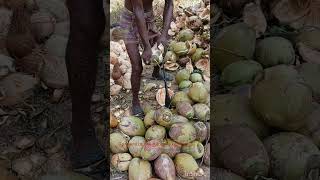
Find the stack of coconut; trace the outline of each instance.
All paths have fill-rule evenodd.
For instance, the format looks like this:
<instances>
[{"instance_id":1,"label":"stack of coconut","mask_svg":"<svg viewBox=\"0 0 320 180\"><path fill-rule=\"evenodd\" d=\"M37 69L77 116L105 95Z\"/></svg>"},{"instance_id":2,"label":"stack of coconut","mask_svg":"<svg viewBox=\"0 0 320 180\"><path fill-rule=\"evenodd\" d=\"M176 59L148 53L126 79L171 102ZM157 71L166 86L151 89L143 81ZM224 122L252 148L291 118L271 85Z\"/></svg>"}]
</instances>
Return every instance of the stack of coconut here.
<instances>
[{"instance_id":1,"label":"stack of coconut","mask_svg":"<svg viewBox=\"0 0 320 180\"><path fill-rule=\"evenodd\" d=\"M319 53L320 48L319 43L320 29L304 29L295 34L290 34L285 36L273 35L257 37L264 34L256 33L257 26L251 26L250 21L244 16L245 23L241 22L224 27L215 38L212 57L215 65L221 72L220 79L225 89L229 90L229 93L215 96L212 104L214 110L212 119L215 130L213 140L215 164L213 166L218 167L212 173L214 177L233 177L233 179L262 179L271 178L285 180L319 179L320 161L320 133L319 129L320 125L319 113L320 109L319 101L320 89L320 64L305 58L305 56L300 53L305 63L298 63L298 57L295 53L301 43ZM244 7L257 6L253 12L264 15L257 4L249 4Z\"/></svg>"},{"instance_id":2,"label":"stack of coconut","mask_svg":"<svg viewBox=\"0 0 320 180\"><path fill-rule=\"evenodd\" d=\"M0 105L11 105L16 104L29 97L34 87L41 81L45 88L62 89L68 85L68 80L65 62L65 51L68 39L69 29L69 18L68 11L63 1L55 0L47 0L21 1L17 0L15 1L5 1L0 8L0 22L1 26L0 49L0 88L1 86L0 101Z\"/></svg>"},{"instance_id":3,"label":"stack of coconut","mask_svg":"<svg viewBox=\"0 0 320 180\"><path fill-rule=\"evenodd\" d=\"M126 49L123 40L119 40L121 41L110 41L110 70L111 74L110 79L110 94L113 95L117 95L122 88L127 89L127 90L131 89L131 81L130 83L131 75L131 70L132 72L130 60L126 51Z\"/></svg>"},{"instance_id":4,"label":"stack of coconut","mask_svg":"<svg viewBox=\"0 0 320 180\"><path fill-rule=\"evenodd\" d=\"M135 180L148 179L155 177L162 179L178 179L178 177L190 179L209 179L208 167L202 165L203 161L205 165L210 166L210 145L209 140L210 128L209 124L210 114L209 102L210 96L209 75L210 75L208 51L209 37L208 39L209 30L208 25L209 21L209 6L202 3L194 7L180 10L171 26L170 32L173 39L164 57L162 59L163 47L153 47L152 63L165 63L165 68L176 73L174 84L170 92L172 92L171 109L164 107L164 100L163 89L160 89L156 98L161 106L160 108L154 108L149 105L144 106L144 111L145 115L144 119L132 116L126 116L118 119L112 114L110 114L110 127L113 128L110 137L110 147L112 154L111 163L113 168L119 171L128 171L129 179ZM204 16L203 12L207 12L208 16Z\"/></svg>"}]
</instances>

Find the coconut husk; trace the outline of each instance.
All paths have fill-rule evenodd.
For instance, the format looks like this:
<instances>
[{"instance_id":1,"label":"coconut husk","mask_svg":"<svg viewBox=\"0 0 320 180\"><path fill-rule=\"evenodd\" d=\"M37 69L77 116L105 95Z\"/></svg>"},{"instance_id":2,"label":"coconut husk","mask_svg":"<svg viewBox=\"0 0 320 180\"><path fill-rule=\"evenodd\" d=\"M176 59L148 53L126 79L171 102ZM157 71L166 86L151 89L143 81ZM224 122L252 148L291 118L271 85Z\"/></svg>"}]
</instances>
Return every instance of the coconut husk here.
<instances>
[{"instance_id":1,"label":"coconut husk","mask_svg":"<svg viewBox=\"0 0 320 180\"><path fill-rule=\"evenodd\" d=\"M159 105L164 106L165 104L165 95L166 91L165 88L162 88L158 90L156 95L156 99ZM171 89L168 89L168 92L171 99L173 97L174 93Z\"/></svg>"},{"instance_id":2,"label":"coconut husk","mask_svg":"<svg viewBox=\"0 0 320 180\"><path fill-rule=\"evenodd\" d=\"M41 80L49 87L58 89L67 87L68 85L68 74L64 58L48 55L46 55L44 59L45 60L44 63L42 70L41 68L40 76Z\"/></svg>"},{"instance_id":3,"label":"coconut husk","mask_svg":"<svg viewBox=\"0 0 320 180\"><path fill-rule=\"evenodd\" d=\"M33 89L38 82L38 80L31 76L20 73L14 73L7 76L0 81L0 106L7 106L14 105L30 97L33 93Z\"/></svg>"},{"instance_id":4,"label":"coconut husk","mask_svg":"<svg viewBox=\"0 0 320 180\"><path fill-rule=\"evenodd\" d=\"M28 74L34 74L38 75L40 72L44 64L45 60L45 52L40 48L35 48L32 53L20 59L16 59L16 64L17 70Z\"/></svg>"},{"instance_id":5,"label":"coconut husk","mask_svg":"<svg viewBox=\"0 0 320 180\"><path fill-rule=\"evenodd\" d=\"M39 42L43 42L54 32L55 28L55 20L51 14L46 12L37 12L32 15L31 18L32 31L34 36L38 43Z\"/></svg>"},{"instance_id":6,"label":"coconut husk","mask_svg":"<svg viewBox=\"0 0 320 180\"><path fill-rule=\"evenodd\" d=\"M7 49L10 55L15 58L21 58L31 53L33 48L35 48L36 44L35 40L31 32L31 23L30 18L31 14L30 13L26 8L27 7L24 6L14 9L11 20L11 23L7 37L6 42Z\"/></svg>"}]
</instances>

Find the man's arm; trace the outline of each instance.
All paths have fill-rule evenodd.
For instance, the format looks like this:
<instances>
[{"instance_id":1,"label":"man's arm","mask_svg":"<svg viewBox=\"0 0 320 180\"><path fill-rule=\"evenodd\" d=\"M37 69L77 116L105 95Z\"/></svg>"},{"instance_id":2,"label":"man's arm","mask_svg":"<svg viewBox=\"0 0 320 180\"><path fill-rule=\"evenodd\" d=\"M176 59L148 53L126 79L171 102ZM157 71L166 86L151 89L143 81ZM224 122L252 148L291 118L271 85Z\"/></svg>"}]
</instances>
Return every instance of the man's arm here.
<instances>
[{"instance_id":1,"label":"man's arm","mask_svg":"<svg viewBox=\"0 0 320 180\"><path fill-rule=\"evenodd\" d=\"M146 28L146 23L144 15L144 9L142 0L131 0L131 2L136 19L138 27L138 30L143 43L144 49L151 49L151 46L149 41L147 27Z\"/></svg>"},{"instance_id":2,"label":"man's arm","mask_svg":"<svg viewBox=\"0 0 320 180\"><path fill-rule=\"evenodd\" d=\"M173 18L173 0L165 0L165 5L163 13L163 28L161 37L162 35L165 38L167 38L168 34L168 30L170 29L170 24Z\"/></svg>"}]
</instances>

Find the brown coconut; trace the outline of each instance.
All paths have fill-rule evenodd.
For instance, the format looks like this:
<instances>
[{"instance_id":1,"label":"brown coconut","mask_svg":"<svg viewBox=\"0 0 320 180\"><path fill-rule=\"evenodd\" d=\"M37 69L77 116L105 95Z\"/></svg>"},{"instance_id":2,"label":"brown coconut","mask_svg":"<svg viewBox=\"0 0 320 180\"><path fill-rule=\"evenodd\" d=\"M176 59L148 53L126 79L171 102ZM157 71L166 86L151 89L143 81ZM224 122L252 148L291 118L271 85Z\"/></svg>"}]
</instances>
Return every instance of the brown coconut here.
<instances>
[{"instance_id":1,"label":"brown coconut","mask_svg":"<svg viewBox=\"0 0 320 180\"><path fill-rule=\"evenodd\" d=\"M30 19L31 13L26 9L27 8L23 6L15 9L13 12L11 20L11 24L9 30L6 41L6 46L9 53L12 57L17 58L21 58L31 53L33 48L35 48L36 44L36 42L31 32L31 24Z\"/></svg>"},{"instance_id":2,"label":"brown coconut","mask_svg":"<svg viewBox=\"0 0 320 180\"><path fill-rule=\"evenodd\" d=\"M155 160L154 165L155 173L162 179L169 180L173 180L176 178L176 174L175 167L173 160L166 154L162 154Z\"/></svg>"}]
</instances>

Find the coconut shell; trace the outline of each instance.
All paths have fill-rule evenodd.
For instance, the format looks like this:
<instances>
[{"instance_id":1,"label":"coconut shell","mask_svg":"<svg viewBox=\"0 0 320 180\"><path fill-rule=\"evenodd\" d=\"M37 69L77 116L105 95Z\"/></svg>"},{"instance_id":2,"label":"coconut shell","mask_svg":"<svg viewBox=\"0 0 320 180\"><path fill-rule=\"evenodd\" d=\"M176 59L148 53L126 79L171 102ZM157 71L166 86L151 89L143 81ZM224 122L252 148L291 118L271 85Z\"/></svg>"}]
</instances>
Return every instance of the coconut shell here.
<instances>
[{"instance_id":1,"label":"coconut shell","mask_svg":"<svg viewBox=\"0 0 320 180\"><path fill-rule=\"evenodd\" d=\"M185 67L187 63L191 61L190 57L188 56L184 57L182 57L177 60L177 62L181 67Z\"/></svg>"},{"instance_id":2,"label":"coconut shell","mask_svg":"<svg viewBox=\"0 0 320 180\"><path fill-rule=\"evenodd\" d=\"M141 157L141 151L144 146L146 142L144 137L139 136L135 136L133 137L132 137L128 144L129 151L133 157Z\"/></svg>"},{"instance_id":3,"label":"coconut shell","mask_svg":"<svg viewBox=\"0 0 320 180\"><path fill-rule=\"evenodd\" d=\"M154 160L162 153L162 141L157 139L154 139L146 142L141 150L141 156L143 160L153 161Z\"/></svg>"},{"instance_id":4,"label":"coconut shell","mask_svg":"<svg viewBox=\"0 0 320 180\"><path fill-rule=\"evenodd\" d=\"M35 87L38 83L38 80L31 76L20 73L13 73L9 75L0 80L0 106L9 106L17 104L25 100L31 96L33 95L33 91Z\"/></svg>"},{"instance_id":5,"label":"coconut shell","mask_svg":"<svg viewBox=\"0 0 320 180\"><path fill-rule=\"evenodd\" d=\"M11 20L11 24L10 25L9 30L6 41L6 46L9 53L12 57L17 58L21 58L31 53L32 49L36 47L36 42L31 32L31 26L30 17L31 15L26 8L27 7L22 6L21 7L14 9Z\"/></svg>"},{"instance_id":6,"label":"coconut shell","mask_svg":"<svg viewBox=\"0 0 320 180\"><path fill-rule=\"evenodd\" d=\"M152 177L152 169L151 164L147 161L137 158L133 158L130 163L129 167L128 174L130 180L147 180Z\"/></svg>"},{"instance_id":7,"label":"coconut shell","mask_svg":"<svg viewBox=\"0 0 320 180\"><path fill-rule=\"evenodd\" d=\"M257 135L258 137L263 138L269 135L269 129L263 122L258 119L254 113L251 108L250 102L248 97L243 96L234 94L234 95L229 94L225 95L219 95L215 97L215 100L212 105L214 108L212 113L215 114L212 118L213 123L214 127L218 128L230 124L242 126L246 126L253 130Z\"/></svg>"},{"instance_id":8,"label":"coconut shell","mask_svg":"<svg viewBox=\"0 0 320 180\"><path fill-rule=\"evenodd\" d=\"M44 59L44 65L40 73L40 77L43 82L49 87L58 89L67 87L69 85L67 68L66 66L65 59L63 58L58 57L54 56L46 55Z\"/></svg>"},{"instance_id":9,"label":"coconut shell","mask_svg":"<svg viewBox=\"0 0 320 180\"><path fill-rule=\"evenodd\" d=\"M128 138L123 135L122 133L116 132L111 134L110 135L110 148L112 153L124 153L128 152Z\"/></svg>"},{"instance_id":10,"label":"coconut shell","mask_svg":"<svg viewBox=\"0 0 320 180\"><path fill-rule=\"evenodd\" d=\"M292 131L296 130L300 128L305 124L305 120L306 116L312 112L312 90L303 82L299 81L277 80L264 80L259 82L252 90L252 94L251 101L253 109L260 119L264 121L267 125L281 129L286 130Z\"/></svg>"},{"instance_id":11,"label":"coconut shell","mask_svg":"<svg viewBox=\"0 0 320 180\"><path fill-rule=\"evenodd\" d=\"M174 160L175 165L177 174L182 177L188 179L195 179L195 177L200 177L204 175L204 171L200 168L199 167L197 163L192 156L186 153L180 153L178 154L177 154Z\"/></svg>"},{"instance_id":12,"label":"coconut shell","mask_svg":"<svg viewBox=\"0 0 320 180\"><path fill-rule=\"evenodd\" d=\"M46 56L45 52L41 49L39 48L37 48L33 50L32 53L20 59L17 59L16 62L16 66L19 71L22 72L29 74L40 74L41 71L44 65L45 60Z\"/></svg>"},{"instance_id":13,"label":"coconut shell","mask_svg":"<svg viewBox=\"0 0 320 180\"><path fill-rule=\"evenodd\" d=\"M155 160L154 164L154 168L156 175L162 179L167 180L174 180L176 177L176 173L174 163L172 159L166 154L162 154Z\"/></svg>"},{"instance_id":14,"label":"coconut shell","mask_svg":"<svg viewBox=\"0 0 320 180\"><path fill-rule=\"evenodd\" d=\"M282 132L271 136L264 140L264 144L270 158L270 165L271 163L270 171L272 176L278 179L287 180L298 180L306 178L305 172L308 175L313 166L315 170L319 171L320 166L319 159L320 152L318 148L313 143L310 139L303 135L291 132ZM309 166L310 161L314 165Z\"/></svg>"},{"instance_id":15,"label":"coconut shell","mask_svg":"<svg viewBox=\"0 0 320 180\"><path fill-rule=\"evenodd\" d=\"M31 16L31 21L32 31L35 38L38 42L43 42L54 32L55 28L55 20L50 13L40 11L35 13Z\"/></svg>"},{"instance_id":16,"label":"coconut shell","mask_svg":"<svg viewBox=\"0 0 320 180\"><path fill-rule=\"evenodd\" d=\"M269 67L277 65L282 64L290 65L294 63L295 59L295 52L293 47L290 41L284 38L280 37L269 37L260 41L257 45L255 55L257 61L265 67Z\"/></svg>"},{"instance_id":17,"label":"coconut shell","mask_svg":"<svg viewBox=\"0 0 320 180\"><path fill-rule=\"evenodd\" d=\"M127 117L123 117L120 122L119 127L119 129L127 135L130 136L144 136L146 131L142 120L140 118L133 116L129 116Z\"/></svg>"},{"instance_id":18,"label":"coconut shell","mask_svg":"<svg viewBox=\"0 0 320 180\"><path fill-rule=\"evenodd\" d=\"M163 140L166 134L166 129L163 127L159 125L152 125L151 127L147 129L145 136L146 140L149 141L155 139L159 140Z\"/></svg>"},{"instance_id":19,"label":"coconut shell","mask_svg":"<svg viewBox=\"0 0 320 180\"><path fill-rule=\"evenodd\" d=\"M255 31L247 25L243 23L238 23L226 27L220 32L216 38L215 42L215 47L213 47L212 56L214 60L214 64L222 71L226 66L234 62L241 60L247 60L252 59L255 51L256 38Z\"/></svg>"},{"instance_id":20,"label":"coconut shell","mask_svg":"<svg viewBox=\"0 0 320 180\"><path fill-rule=\"evenodd\" d=\"M268 155L262 143L255 134L252 130L246 127L234 126L227 125L222 128L216 129L213 136L213 147L214 157L216 157L223 166L244 177L248 178L252 178L258 175L266 177L268 174L270 164Z\"/></svg>"},{"instance_id":21,"label":"coconut shell","mask_svg":"<svg viewBox=\"0 0 320 180\"><path fill-rule=\"evenodd\" d=\"M196 138L196 130L191 123L187 122L188 123L178 123L174 124L170 127L169 134L170 138L176 142L180 144L187 144L195 140Z\"/></svg>"}]
</instances>

